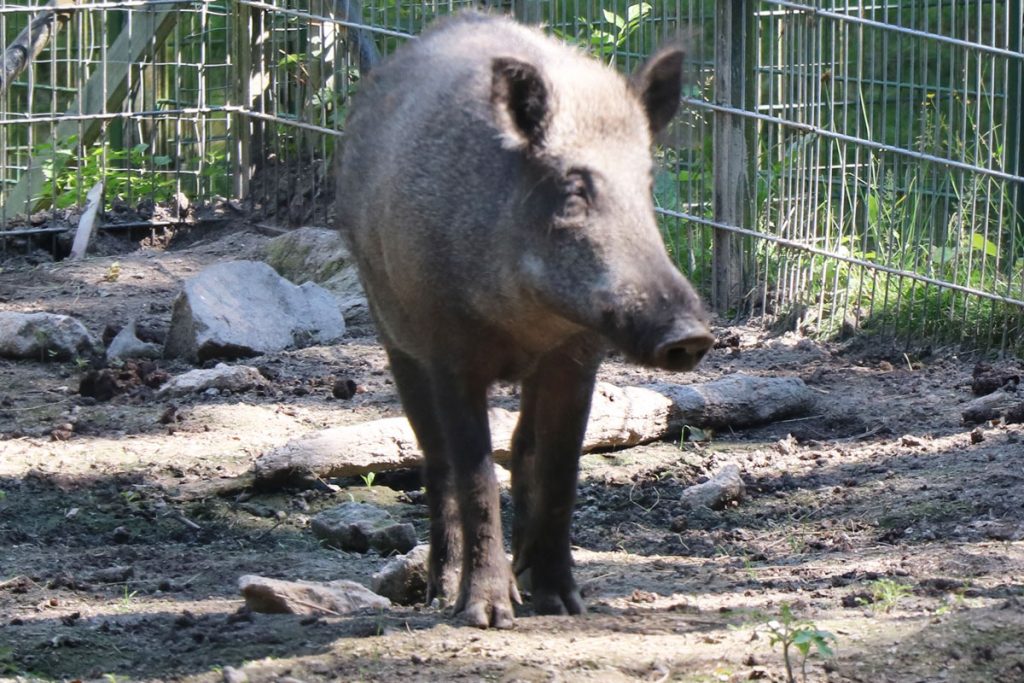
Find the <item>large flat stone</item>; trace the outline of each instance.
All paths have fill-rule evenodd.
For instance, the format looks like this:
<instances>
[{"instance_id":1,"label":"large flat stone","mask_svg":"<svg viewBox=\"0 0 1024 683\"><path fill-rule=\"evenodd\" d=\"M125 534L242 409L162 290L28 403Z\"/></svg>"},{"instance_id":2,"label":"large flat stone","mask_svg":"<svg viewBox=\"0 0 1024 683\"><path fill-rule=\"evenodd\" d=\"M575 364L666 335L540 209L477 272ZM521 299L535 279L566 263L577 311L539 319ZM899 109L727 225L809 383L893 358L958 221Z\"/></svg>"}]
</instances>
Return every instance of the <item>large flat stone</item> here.
<instances>
[{"instance_id":1,"label":"large flat stone","mask_svg":"<svg viewBox=\"0 0 1024 683\"><path fill-rule=\"evenodd\" d=\"M267 264L249 261L235 261L211 266L187 281L174 303L172 319L165 346L165 356L182 357L195 362L215 358L238 358L312 345L334 343L344 335L345 325L337 301L323 288L313 283L297 286L280 276Z\"/></svg>"},{"instance_id":2,"label":"large flat stone","mask_svg":"<svg viewBox=\"0 0 1024 683\"><path fill-rule=\"evenodd\" d=\"M340 305L346 324L354 326L363 326L371 323L367 300L359 279L357 268L338 231L316 227L303 227L275 238L266 245L264 258L279 274L295 283L313 282L322 286L333 294Z\"/></svg>"}]
</instances>

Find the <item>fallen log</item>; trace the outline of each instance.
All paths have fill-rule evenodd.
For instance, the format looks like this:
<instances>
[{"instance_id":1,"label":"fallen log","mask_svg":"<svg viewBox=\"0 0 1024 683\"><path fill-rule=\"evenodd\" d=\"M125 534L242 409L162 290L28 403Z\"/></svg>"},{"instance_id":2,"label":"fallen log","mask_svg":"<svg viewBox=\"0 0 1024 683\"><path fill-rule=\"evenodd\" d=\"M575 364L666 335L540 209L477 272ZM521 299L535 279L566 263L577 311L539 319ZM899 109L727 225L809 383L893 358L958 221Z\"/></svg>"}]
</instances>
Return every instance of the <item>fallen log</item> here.
<instances>
[{"instance_id":1,"label":"fallen log","mask_svg":"<svg viewBox=\"0 0 1024 683\"><path fill-rule=\"evenodd\" d=\"M738 374L703 384L691 385L657 384L646 387L618 387L603 382L596 386L583 451L628 447L677 436L685 426L715 429L749 427L806 414L814 407L814 393L798 378L764 378ZM343 477L419 466L422 456L406 418L382 419L360 424L323 430L294 440L257 458L254 467L255 482L264 485L321 477ZM503 463L510 459L509 444L519 413L496 408L489 411L495 461Z\"/></svg>"}]
</instances>

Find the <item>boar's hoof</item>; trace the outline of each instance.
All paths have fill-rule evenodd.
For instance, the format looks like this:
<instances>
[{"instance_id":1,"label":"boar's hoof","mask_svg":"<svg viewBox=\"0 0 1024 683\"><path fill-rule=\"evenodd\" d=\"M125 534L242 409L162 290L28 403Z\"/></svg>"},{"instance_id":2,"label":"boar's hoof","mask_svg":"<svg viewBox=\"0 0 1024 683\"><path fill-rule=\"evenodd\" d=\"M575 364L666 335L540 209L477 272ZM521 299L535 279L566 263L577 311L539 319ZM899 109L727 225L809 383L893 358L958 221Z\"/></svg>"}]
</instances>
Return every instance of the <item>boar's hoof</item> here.
<instances>
[{"instance_id":1,"label":"boar's hoof","mask_svg":"<svg viewBox=\"0 0 1024 683\"><path fill-rule=\"evenodd\" d=\"M513 603L521 604L521 599L514 581L507 576L482 577L478 574L468 587L464 586L458 602L455 606L454 612L467 625L485 629L489 627L507 629L514 627L514 614Z\"/></svg>"},{"instance_id":2,"label":"boar's hoof","mask_svg":"<svg viewBox=\"0 0 1024 683\"><path fill-rule=\"evenodd\" d=\"M561 591L545 590L534 590L531 600L536 613L543 615L580 615L585 613L586 609L578 589L574 586L569 589Z\"/></svg>"},{"instance_id":3,"label":"boar's hoof","mask_svg":"<svg viewBox=\"0 0 1024 683\"><path fill-rule=\"evenodd\" d=\"M446 569L440 573L440 576L430 576L428 579L426 595L426 604L430 604L437 598L442 604L452 604L458 594L459 574L458 570L450 570Z\"/></svg>"}]
</instances>

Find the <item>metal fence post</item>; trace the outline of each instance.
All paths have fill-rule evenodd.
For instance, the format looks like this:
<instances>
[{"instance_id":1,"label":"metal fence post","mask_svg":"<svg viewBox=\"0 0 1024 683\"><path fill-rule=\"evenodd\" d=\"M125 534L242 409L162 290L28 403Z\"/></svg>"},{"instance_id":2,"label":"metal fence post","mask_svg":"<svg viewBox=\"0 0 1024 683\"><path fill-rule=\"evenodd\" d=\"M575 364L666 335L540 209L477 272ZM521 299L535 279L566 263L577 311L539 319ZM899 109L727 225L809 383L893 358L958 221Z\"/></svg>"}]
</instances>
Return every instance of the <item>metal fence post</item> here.
<instances>
[{"instance_id":1,"label":"metal fence post","mask_svg":"<svg viewBox=\"0 0 1024 683\"><path fill-rule=\"evenodd\" d=\"M1010 71L1005 124L1006 134L1005 140L1007 163L1006 170L1018 176L1024 176L1024 63L1020 58L1009 62L1007 67ZM1012 218L1013 225L1009 231L1008 271L1012 278L1019 251L1024 257L1024 244L1017 244L1017 239L1024 239L1024 183L1016 182L1013 188L1015 214ZM1024 9L1020 0L1011 0L1008 4L1009 20L1008 49L1018 53L1022 52L1022 39L1024 32ZM1020 292L1024 295L1024 283Z\"/></svg>"},{"instance_id":2,"label":"metal fence post","mask_svg":"<svg viewBox=\"0 0 1024 683\"><path fill-rule=\"evenodd\" d=\"M252 12L248 6L237 2L231 2L234 32L234 42L232 46L236 105L247 110L251 107L252 97L250 92L252 44L251 29L251 20ZM233 117L234 136L231 146L235 166L234 181L234 194L237 199L248 199L252 171L251 146L251 128L250 117L240 109Z\"/></svg>"},{"instance_id":3,"label":"metal fence post","mask_svg":"<svg viewBox=\"0 0 1024 683\"><path fill-rule=\"evenodd\" d=\"M731 112L716 111L714 115L714 157L713 164L714 182L713 197L715 221L722 224L750 228L753 213L751 192L754 185L754 126L752 121ZM751 0L717 0L715 23L716 44L714 97L717 105L738 109L750 109L753 105L755 43L754 10L756 3ZM717 227L714 234L713 249L712 307L720 314L728 314L741 304L745 292L744 239L739 235Z\"/></svg>"}]
</instances>

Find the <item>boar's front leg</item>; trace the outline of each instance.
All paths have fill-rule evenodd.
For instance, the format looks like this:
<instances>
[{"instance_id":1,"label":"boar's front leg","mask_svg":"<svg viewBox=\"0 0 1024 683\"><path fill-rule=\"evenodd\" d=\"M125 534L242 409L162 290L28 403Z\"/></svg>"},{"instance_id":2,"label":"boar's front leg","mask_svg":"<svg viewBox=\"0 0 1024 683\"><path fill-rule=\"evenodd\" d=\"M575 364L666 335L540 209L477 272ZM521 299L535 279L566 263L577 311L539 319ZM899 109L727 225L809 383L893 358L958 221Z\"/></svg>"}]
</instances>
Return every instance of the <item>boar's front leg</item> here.
<instances>
[{"instance_id":1,"label":"boar's front leg","mask_svg":"<svg viewBox=\"0 0 1024 683\"><path fill-rule=\"evenodd\" d=\"M458 373L446 368L434 368L431 373L435 407L442 429L447 460L451 468L461 523L463 543L462 569L459 594L454 610L469 624L483 628L489 627L510 628L514 621L512 602L520 603L518 590L504 551L497 481L491 458L491 443L487 407L487 382L474 380L472 373Z\"/></svg>"},{"instance_id":2,"label":"boar's front leg","mask_svg":"<svg viewBox=\"0 0 1024 683\"><path fill-rule=\"evenodd\" d=\"M453 489L452 474L444 443L442 428L435 405L430 376L415 360L397 350L389 349L388 354L392 371L403 407L424 455L424 471L430 522L430 546L428 566L427 604L437 597L454 602L457 596L462 556L462 534L457 502Z\"/></svg>"},{"instance_id":3,"label":"boar's front leg","mask_svg":"<svg viewBox=\"0 0 1024 683\"><path fill-rule=\"evenodd\" d=\"M570 544L571 520L575 501L580 451L588 417L599 358L578 346L547 354L532 374L523 382L520 419L512 442L512 483L515 513L513 533L514 571L518 577L528 572L534 610L540 614L582 614L585 608L573 577Z\"/></svg>"}]
</instances>

